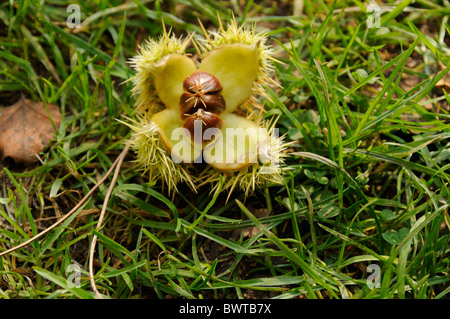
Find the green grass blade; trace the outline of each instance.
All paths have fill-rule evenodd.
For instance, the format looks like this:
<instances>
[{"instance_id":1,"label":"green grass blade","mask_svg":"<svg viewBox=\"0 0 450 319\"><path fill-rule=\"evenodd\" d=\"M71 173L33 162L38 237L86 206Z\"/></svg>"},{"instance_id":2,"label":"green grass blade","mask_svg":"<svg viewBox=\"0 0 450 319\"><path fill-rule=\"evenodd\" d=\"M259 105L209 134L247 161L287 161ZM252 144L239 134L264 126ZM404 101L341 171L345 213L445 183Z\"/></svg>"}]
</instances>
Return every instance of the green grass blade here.
<instances>
[{"instance_id":1,"label":"green grass blade","mask_svg":"<svg viewBox=\"0 0 450 319\"><path fill-rule=\"evenodd\" d=\"M53 273L45 269L38 267L33 267L34 271L46 279L56 284L66 290L70 292L75 296L78 298L83 299L93 299L95 295L94 296L93 292L87 291L82 288L74 287L73 283L72 286L69 281L61 276Z\"/></svg>"},{"instance_id":2,"label":"green grass blade","mask_svg":"<svg viewBox=\"0 0 450 319\"><path fill-rule=\"evenodd\" d=\"M236 200L236 202L240 208L243 213L274 243L287 257L300 266L300 267L304 272L318 283L324 287L332 296L337 297L335 292L336 288L330 286L322 279L324 278L331 283L335 283L334 279L327 276L316 269L311 268L311 266L304 260L300 256L296 254L288 247L275 235L266 228L240 201Z\"/></svg>"}]
</instances>

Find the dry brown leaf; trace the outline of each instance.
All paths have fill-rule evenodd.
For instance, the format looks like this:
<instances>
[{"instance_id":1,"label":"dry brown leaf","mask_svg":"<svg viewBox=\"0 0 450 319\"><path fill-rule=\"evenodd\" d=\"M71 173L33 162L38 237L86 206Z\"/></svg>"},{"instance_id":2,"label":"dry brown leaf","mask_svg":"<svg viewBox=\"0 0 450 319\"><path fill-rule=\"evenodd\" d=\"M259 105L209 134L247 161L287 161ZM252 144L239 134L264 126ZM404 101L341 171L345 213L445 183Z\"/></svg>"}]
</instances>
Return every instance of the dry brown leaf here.
<instances>
[{"instance_id":1,"label":"dry brown leaf","mask_svg":"<svg viewBox=\"0 0 450 319\"><path fill-rule=\"evenodd\" d=\"M252 227L248 227L240 229L236 229L235 231L235 235L239 236L241 232L242 233L244 237L248 237L250 238L256 235L260 230L259 228L255 226L250 226ZM260 209L252 210L252 213L258 218L268 217L270 212L267 208L264 208Z\"/></svg>"},{"instance_id":2,"label":"dry brown leaf","mask_svg":"<svg viewBox=\"0 0 450 319\"><path fill-rule=\"evenodd\" d=\"M450 74L447 74L436 83L436 87L441 88L447 90L450 88Z\"/></svg>"},{"instance_id":3,"label":"dry brown leaf","mask_svg":"<svg viewBox=\"0 0 450 319\"><path fill-rule=\"evenodd\" d=\"M23 97L16 103L0 111L0 152L3 158L9 157L17 163L22 163L29 165L37 161L35 154L41 152L54 136L55 131L48 115L49 114L56 126L59 127L61 120L61 114L59 108L53 104L45 105L42 101L37 103ZM47 114L46 105L49 111Z\"/></svg>"}]
</instances>

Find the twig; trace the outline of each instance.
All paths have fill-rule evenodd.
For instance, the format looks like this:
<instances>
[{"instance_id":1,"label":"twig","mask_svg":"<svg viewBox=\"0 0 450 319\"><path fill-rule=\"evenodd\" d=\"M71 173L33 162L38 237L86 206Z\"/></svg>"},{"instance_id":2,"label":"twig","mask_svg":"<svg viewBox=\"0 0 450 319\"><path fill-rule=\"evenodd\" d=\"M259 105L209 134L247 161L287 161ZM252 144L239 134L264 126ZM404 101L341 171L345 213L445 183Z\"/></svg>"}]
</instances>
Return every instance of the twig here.
<instances>
[{"instance_id":1,"label":"twig","mask_svg":"<svg viewBox=\"0 0 450 319\"><path fill-rule=\"evenodd\" d=\"M0 257L8 254L26 246L45 235L53 229L61 224L74 214L90 197L108 177L112 172L119 162L123 160L124 154L128 153L129 147L127 144L119 156L115 161L110 168L99 182L82 198L76 206L60 219L52 225L46 229L32 237L26 241L20 244L5 251L0 253Z\"/></svg>"},{"instance_id":2,"label":"twig","mask_svg":"<svg viewBox=\"0 0 450 319\"><path fill-rule=\"evenodd\" d=\"M101 228L108 204L108 202L114 188L114 185L118 177L122 163L129 149L129 145L126 145L122 152L118 157L115 162L116 166L114 174L112 180L105 197L99 219L96 228L97 231ZM92 239L90 250L89 259L89 276L92 288L96 295L101 299L103 299L103 297L98 290L95 284L93 267L93 263L95 250L97 239L97 235L94 235Z\"/></svg>"}]
</instances>

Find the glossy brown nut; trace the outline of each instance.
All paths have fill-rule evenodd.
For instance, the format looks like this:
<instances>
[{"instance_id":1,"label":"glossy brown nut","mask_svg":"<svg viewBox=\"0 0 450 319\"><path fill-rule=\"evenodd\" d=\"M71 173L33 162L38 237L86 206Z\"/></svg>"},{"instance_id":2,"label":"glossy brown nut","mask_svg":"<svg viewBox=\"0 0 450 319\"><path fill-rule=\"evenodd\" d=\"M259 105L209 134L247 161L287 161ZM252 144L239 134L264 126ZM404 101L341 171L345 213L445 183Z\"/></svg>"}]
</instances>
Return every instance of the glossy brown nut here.
<instances>
[{"instance_id":1,"label":"glossy brown nut","mask_svg":"<svg viewBox=\"0 0 450 319\"><path fill-rule=\"evenodd\" d=\"M181 95L180 102L180 110L182 117L188 114L192 114L196 113L199 109L203 109L209 112L217 114L221 114L226 108L225 104L225 100L221 94L213 94L203 95L199 97L189 92L186 92Z\"/></svg>"},{"instance_id":2,"label":"glossy brown nut","mask_svg":"<svg viewBox=\"0 0 450 319\"><path fill-rule=\"evenodd\" d=\"M206 94L208 95L203 95L201 98L206 105L205 110L212 113L217 114L217 115L222 113L226 108L226 103L224 97L220 94L212 94L214 95Z\"/></svg>"},{"instance_id":3,"label":"glossy brown nut","mask_svg":"<svg viewBox=\"0 0 450 319\"><path fill-rule=\"evenodd\" d=\"M200 143L200 142L204 144L210 142L210 140L204 140L203 138L205 130L211 128L221 129L223 124L223 120L216 115L210 112L206 112L202 109L199 109L197 112L189 116L183 126L185 128L189 131L192 142Z\"/></svg>"},{"instance_id":4,"label":"glossy brown nut","mask_svg":"<svg viewBox=\"0 0 450 319\"><path fill-rule=\"evenodd\" d=\"M209 94L214 94L219 93L223 90L222 86L216 77L212 75L205 71L199 70L194 72L186 78L183 82L183 86L185 91L200 95Z\"/></svg>"}]
</instances>

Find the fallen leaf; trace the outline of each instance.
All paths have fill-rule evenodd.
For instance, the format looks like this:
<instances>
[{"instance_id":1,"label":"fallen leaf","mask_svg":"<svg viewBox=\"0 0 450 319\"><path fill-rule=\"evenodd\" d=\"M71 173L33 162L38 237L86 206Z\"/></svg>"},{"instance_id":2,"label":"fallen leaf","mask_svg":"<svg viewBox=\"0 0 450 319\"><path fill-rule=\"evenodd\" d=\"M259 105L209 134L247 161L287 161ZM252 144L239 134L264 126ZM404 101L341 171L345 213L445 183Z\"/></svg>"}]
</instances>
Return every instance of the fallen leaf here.
<instances>
[{"instance_id":1,"label":"fallen leaf","mask_svg":"<svg viewBox=\"0 0 450 319\"><path fill-rule=\"evenodd\" d=\"M450 76L448 73L436 83L436 87L448 90L450 87Z\"/></svg>"},{"instance_id":2,"label":"fallen leaf","mask_svg":"<svg viewBox=\"0 0 450 319\"><path fill-rule=\"evenodd\" d=\"M234 234L239 236L240 233L242 233L244 237L248 237L250 238L256 235L260 230L259 228L255 226L250 226L252 227L248 227L241 229L236 229ZM260 209L253 210L253 214L258 218L268 217L270 213L268 209L264 208Z\"/></svg>"},{"instance_id":3,"label":"fallen leaf","mask_svg":"<svg viewBox=\"0 0 450 319\"><path fill-rule=\"evenodd\" d=\"M22 163L29 165L37 161L35 154L41 152L55 135L55 131L51 121L48 115L48 113L58 129L61 121L61 114L59 108L53 104L46 105L42 102L36 102L22 97L17 103L5 108L0 111L0 152L3 158L9 157L17 163Z\"/></svg>"}]
</instances>

